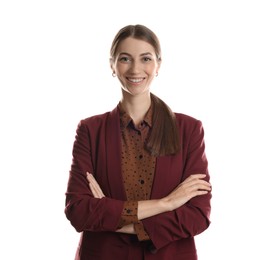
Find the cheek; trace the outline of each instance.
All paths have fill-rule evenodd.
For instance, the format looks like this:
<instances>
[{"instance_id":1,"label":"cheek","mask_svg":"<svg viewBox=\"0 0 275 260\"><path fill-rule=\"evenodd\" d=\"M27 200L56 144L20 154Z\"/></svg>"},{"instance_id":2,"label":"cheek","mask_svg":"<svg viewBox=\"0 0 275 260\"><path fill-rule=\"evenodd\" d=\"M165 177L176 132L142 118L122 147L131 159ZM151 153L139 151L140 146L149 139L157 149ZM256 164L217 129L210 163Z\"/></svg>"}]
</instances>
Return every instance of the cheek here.
<instances>
[{"instance_id":1,"label":"cheek","mask_svg":"<svg viewBox=\"0 0 275 260\"><path fill-rule=\"evenodd\" d=\"M155 75L158 69L158 65L157 64L153 64L149 66L148 67L148 71L150 74Z\"/></svg>"},{"instance_id":2,"label":"cheek","mask_svg":"<svg viewBox=\"0 0 275 260\"><path fill-rule=\"evenodd\" d=\"M156 67L152 67L154 68L149 68L151 69L147 70L148 76L149 74L151 78L152 76L152 78L156 75L157 69Z\"/></svg>"},{"instance_id":3,"label":"cheek","mask_svg":"<svg viewBox=\"0 0 275 260\"><path fill-rule=\"evenodd\" d=\"M116 74L118 75L122 75L127 71L127 67L122 65L117 65L115 68Z\"/></svg>"}]
</instances>

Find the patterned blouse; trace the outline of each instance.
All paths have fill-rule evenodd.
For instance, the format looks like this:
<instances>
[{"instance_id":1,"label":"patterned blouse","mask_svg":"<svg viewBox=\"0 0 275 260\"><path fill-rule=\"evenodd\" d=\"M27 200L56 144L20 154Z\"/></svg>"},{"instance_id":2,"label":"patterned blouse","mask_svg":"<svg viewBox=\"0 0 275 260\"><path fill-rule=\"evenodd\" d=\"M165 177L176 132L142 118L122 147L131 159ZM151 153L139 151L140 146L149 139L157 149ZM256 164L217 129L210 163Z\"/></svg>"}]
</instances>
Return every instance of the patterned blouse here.
<instances>
[{"instance_id":1,"label":"patterned blouse","mask_svg":"<svg viewBox=\"0 0 275 260\"><path fill-rule=\"evenodd\" d=\"M135 126L131 118L122 107L121 103L119 103L120 119L121 132L122 152L121 156L122 160L122 174L124 185L124 189L128 200L124 203L124 207L118 227L119 228L128 224L134 224L134 228L136 232L137 236L140 241L148 240L150 239L143 226L141 221L138 220L137 213L138 201L150 199L151 191L154 178L155 167L156 161L156 157L152 156L145 148L146 141L149 136L152 126L152 119L153 111L152 104L147 112L142 122L137 126Z\"/></svg>"}]
</instances>

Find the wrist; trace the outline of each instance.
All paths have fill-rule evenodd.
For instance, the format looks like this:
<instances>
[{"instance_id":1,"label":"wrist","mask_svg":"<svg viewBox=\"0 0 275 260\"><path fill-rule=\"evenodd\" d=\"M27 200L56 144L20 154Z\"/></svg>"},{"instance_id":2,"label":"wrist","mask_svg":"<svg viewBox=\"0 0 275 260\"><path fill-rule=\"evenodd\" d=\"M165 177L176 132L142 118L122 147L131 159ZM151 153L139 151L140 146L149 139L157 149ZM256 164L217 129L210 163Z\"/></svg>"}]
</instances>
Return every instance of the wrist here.
<instances>
[{"instance_id":1,"label":"wrist","mask_svg":"<svg viewBox=\"0 0 275 260\"><path fill-rule=\"evenodd\" d=\"M171 211L173 210L172 205L172 203L170 202L168 198L164 197L165 198L159 199L158 204L159 202L159 207L161 208L163 212Z\"/></svg>"},{"instance_id":2,"label":"wrist","mask_svg":"<svg viewBox=\"0 0 275 260\"><path fill-rule=\"evenodd\" d=\"M137 213L138 220L140 220L157 215L171 210L169 205L171 205L164 199L156 199L154 200L138 201L138 215Z\"/></svg>"}]
</instances>

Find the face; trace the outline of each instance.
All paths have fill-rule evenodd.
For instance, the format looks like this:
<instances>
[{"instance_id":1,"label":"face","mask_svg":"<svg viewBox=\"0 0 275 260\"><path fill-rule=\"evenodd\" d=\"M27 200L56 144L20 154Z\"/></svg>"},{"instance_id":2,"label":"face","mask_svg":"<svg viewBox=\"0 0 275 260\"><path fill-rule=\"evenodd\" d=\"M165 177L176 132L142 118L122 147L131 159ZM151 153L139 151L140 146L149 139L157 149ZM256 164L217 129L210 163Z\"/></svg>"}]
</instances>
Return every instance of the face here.
<instances>
[{"instance_id":1,"label":"face","mask_svg":"<svg viewBox=\"0 0 275 260\"><path fill-rule=\"evenodd\" d=\"M123 91L132 95L140 95L150 91L150 85L155 77L158 71L160 64L157 60L156 54L153 46L145 41L136 39L130 37L120 42L117 51L117 55L114 61L111 61L111 65L112 69L116 74L118 78L122 85L122 89Z\"/></svg>"}]
</instances>

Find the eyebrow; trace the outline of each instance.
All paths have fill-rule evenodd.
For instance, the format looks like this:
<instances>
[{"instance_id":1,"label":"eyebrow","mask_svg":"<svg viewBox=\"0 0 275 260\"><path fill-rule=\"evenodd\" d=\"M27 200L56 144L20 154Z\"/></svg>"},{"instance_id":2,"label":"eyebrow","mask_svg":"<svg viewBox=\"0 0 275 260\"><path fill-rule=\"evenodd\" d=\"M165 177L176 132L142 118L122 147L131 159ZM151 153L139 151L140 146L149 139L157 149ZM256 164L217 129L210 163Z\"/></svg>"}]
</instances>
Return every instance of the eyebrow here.
<instances>
[{"instance_id":1,"label":"eyebrow","mask_svg":"<svg viewBox=\"0 0 275 260\"><path fill-rule=\"evenodd\" d=\"M140 54L140 56L144 56L149 55L153 56L153 54L149 52L144 53ZM130 56L132 55L126 52L122 52L118 54L121 55L125 55Z\"/></svg>"}]
</instances>

